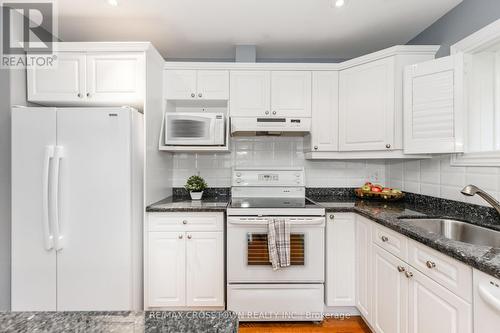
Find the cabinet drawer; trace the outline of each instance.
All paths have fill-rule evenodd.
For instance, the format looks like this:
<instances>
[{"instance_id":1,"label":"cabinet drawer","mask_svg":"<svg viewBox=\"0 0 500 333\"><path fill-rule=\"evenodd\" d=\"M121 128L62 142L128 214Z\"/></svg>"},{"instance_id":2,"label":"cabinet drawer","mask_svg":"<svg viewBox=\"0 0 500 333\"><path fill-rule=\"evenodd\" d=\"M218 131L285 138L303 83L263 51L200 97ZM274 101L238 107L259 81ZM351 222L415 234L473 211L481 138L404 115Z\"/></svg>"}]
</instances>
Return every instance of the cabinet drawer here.
<instances>
[{"instance_id":1,"label":"cabinet drawer","mask_svg":"<svg viewBox=\"0 0 500 333\"><path fill-rule=\"evenodd\" d=\"M409 259L409 264L457 295L470 302L472 301L472 269L468 266L452 258L415 241L410 240L408 249Z\"/></svg>"},{"instance_id":2,"label":"cabinet drawer","mask_svg":"<svg viewBox=\"0 0 500 333\"><path fill-rule=\"evenodd\" d=\"M380 226L376 225L374 229L373 236L373 242L389 252L394 255L407 262L407 255L408 241L407 237L385 227Z\"/></svg>"},{"instance_id":3,"label":"cabinet drawer","mask_svg":"<svg viewBox=\"0 0 500 333\"><path fill-rule=\"evenodd\" d=\"M177 212L173 213L148 213L148 231L223 231L223 225L224 217L223 213L196 213Z\"/></svg>"}]
</instances>

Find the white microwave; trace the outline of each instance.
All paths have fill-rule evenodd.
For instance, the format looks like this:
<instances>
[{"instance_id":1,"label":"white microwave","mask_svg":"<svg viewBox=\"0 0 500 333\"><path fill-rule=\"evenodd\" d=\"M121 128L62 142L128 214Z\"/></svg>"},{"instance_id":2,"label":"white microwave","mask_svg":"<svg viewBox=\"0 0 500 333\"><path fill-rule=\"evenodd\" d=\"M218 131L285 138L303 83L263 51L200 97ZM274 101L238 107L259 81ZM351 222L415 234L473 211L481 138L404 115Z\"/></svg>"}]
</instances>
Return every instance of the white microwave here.
<instances>
[{"instance_id":1,"label":"white microwave","mask_svg":"<svg viewBox=\"0 0 500 333\"><path fill-rule=\"evenodd\" d=\"M224 145L225 137L225 118L223 113L194 113L178 112L168 113L165 114L165 145L209 146Z\"/></svg>"}]
</instances>

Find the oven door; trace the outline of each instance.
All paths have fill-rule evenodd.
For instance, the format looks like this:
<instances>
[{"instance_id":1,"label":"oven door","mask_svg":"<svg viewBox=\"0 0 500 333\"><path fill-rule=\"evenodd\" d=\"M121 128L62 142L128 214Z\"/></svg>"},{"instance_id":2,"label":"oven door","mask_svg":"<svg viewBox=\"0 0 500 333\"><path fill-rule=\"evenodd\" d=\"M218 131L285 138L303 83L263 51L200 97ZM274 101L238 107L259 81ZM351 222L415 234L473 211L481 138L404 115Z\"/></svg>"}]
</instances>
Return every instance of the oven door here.
<instances>
[{"instance_id":1,"label":"oven door","mask_svg":"<svg viewBox=\"0 0 500 333\"><path fill-rule=\"evenodd\" d=\"M286 217L290 224L291 260L291 266L274 271L270 263L267 244L268 224L268 218L262 217L228 217L227 234L227 261L228 283L275 283L279 282L318 283L324 283L324 241L325 217Z\"/></svg>"},{"instance_id":2,"label":"oven door","mask_svg":"<svg viewBox=\"0 0 500 333\"><path fill-rule=\"evenodd\" d=\"M215 114L196 114L166 113L165 120L165 145L215 145Z\"/></svg>"}]
</instances>

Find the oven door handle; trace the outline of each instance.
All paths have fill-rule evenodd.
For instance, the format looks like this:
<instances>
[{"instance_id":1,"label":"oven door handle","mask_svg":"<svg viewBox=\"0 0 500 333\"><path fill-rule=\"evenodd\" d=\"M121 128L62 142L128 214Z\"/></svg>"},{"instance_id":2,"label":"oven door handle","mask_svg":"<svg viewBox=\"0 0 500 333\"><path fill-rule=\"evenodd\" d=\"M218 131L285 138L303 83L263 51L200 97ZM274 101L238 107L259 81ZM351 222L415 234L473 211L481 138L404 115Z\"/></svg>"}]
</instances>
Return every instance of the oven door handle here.
<instances>
[{"instance_id":1,"label":"oven door handle","mask_svg":"<svg viewBox=\"0 0 500 333\"><path fill-rule=\"evenodd\" d=\"M268 221L264 220L247 220L233 219L229 218L227 222L232 225L237 225L258 226L264 226L268 224ZM319 217L309 220L289 220L290 225L320 225L325 223L325 218L323 217Z\"/></svg>"}]
</instances>

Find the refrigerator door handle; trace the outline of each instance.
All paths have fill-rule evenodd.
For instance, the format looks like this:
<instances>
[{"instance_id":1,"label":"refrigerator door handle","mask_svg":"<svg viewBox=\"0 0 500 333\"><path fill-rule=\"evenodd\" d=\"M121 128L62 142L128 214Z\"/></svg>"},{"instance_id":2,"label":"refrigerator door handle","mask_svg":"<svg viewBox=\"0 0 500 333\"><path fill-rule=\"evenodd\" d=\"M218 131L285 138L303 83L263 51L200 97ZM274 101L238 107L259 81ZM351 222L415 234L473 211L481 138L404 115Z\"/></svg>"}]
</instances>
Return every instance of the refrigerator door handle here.
<instances>
[{"instance_id":1,"label":"refrigerator door handle","mask_svg":"<svg viewBox=\"0 0 500 333\"><path fill-rule=\"evenodd\" d=\"M54 146L46 146L45 148L43 164L42 194L42 225L44 237L44 245L46 250L49 251L54 247L53 235L51 231L50 225L49 206L49 195L50 167L50 163L54 156Z\"/></svg>"},{"instance_id":2,"label":"refrigerator door handle","mask_svg":"<svg viewBox=\"0 0 500 333\"><path fill-rule=\"evenodd\" d=\"M54 158L55 162L54 164L52 176L52 192L51 201L53 216L52 224L55 243L54 241L56 251L63 250L63 238L60 217L59 192L60 165L61 160L63 157L63 147L59 146L55 146Z\"/></svg>"}]
</instances>

